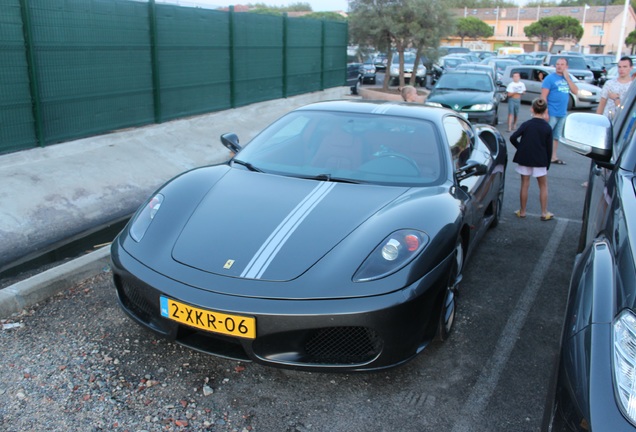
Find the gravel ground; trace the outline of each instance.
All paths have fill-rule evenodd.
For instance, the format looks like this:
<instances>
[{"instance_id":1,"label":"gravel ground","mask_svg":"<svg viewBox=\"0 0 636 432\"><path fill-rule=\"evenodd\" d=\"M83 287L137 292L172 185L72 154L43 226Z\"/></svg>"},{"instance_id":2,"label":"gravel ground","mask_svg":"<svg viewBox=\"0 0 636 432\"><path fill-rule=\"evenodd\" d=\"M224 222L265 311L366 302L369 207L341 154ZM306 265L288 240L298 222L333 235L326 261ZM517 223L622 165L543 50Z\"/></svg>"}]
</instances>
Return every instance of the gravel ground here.
<instances>
[{"instance_id":1,"label":"gravel ground","mask_svg":"<svg viewBox=\"0 0 636 432\"><path fill-rule=\"evenodd\" d=\"M210 357L155 338L132 323L117 306L110 284L111 273L104 273L57 296L46 303L2 322L0 334L0 399L0 429L4 431L71 430L94 431L168 431L179 430L252 431L250 408L232 407L233 399L224 394L223 388L231 381L240 380L247 367L237 362L225 361L209 362ZM130 334L139 335L137 339L129 339Z\"/></svg>"}]
</instances>

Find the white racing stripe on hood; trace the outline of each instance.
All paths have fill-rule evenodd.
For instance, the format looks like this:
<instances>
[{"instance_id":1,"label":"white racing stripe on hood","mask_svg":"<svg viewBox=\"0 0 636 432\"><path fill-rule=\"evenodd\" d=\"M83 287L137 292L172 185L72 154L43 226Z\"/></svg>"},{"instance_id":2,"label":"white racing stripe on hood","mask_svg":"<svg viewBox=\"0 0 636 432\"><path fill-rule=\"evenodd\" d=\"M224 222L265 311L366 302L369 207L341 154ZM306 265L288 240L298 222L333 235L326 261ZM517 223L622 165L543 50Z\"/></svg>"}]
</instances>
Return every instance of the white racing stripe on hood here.
<instances>
[{"instance_id":1,"label":"white racing stripe on hood","mask_svg":"<svg viewBox=\"0 0 636 432\"><path fill-rule=\"evenodd\" d=\"M240 276L244 278L259 279L263 274L288 239L301 223L311 212L327 195L336 185L335 183L322 182L308 194L287 216L276 228L252 258Z\"/></svg>"}]
</instances>

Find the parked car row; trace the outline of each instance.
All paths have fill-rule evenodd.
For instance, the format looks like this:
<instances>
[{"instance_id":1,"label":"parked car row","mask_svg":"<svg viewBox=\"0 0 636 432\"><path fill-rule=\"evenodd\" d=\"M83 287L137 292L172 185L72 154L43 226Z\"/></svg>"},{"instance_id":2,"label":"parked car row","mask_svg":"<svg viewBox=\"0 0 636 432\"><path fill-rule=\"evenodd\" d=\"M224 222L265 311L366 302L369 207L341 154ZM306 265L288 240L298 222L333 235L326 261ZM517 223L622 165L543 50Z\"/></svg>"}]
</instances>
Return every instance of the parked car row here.
<instances>
[{"instance_id":1,"label":"parked car row","mask_svg":"<svg viewBox=\"0 0 636 432\"><path fill-rule=\"evenodd\" d=\"M541 95L541 88L543 79L549 74L554 72L555 68L546 66L524 65L510 65L505 70L501 82L506 87L512 80L512 76L515 72L520 74L520 78L526 87L526 91L521 98L522 102L530 102ZM568 110L575 109L593 108L597 106L600 101L601 88L580 80L571 73L571 78L575 83L579 89L577 94L570 93L570 98L568 102Z\"/></svg>"}]
</instances>

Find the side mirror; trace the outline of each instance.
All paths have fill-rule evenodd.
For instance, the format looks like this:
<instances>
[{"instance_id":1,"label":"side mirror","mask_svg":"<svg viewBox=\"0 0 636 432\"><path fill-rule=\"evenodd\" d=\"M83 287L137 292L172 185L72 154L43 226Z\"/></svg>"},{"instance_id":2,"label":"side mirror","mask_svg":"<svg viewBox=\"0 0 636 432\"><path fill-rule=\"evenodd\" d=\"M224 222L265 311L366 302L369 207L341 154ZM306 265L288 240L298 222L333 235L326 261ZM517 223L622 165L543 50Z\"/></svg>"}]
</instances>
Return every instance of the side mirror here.
<instances>
[{"instance_id":1,"label":"side mirror","mask_svg":"<svg viewBox=\"0 0 636 432\"><path fill-rule=\"evenodd\" d=\"M243 148L239 144L239 140L237 135L233 133L227 133L220 136L222 144L232 152L236 154Z\"/></svg>"},{"instance_id":2,"label":"side mirror","mask_svg":"<svg viewBox=\"0 0 636 432\"><path fill-rule=\"evenodd\" d=\"M613 130L611 121L605 116L600 114L584 113L572 113L567 116L564 123L562 136L558 141L577 153L587 156L599 162L609 162L612 156L613 138Z\"/></svg>"},{"instance_id":3,"label":"side mirror","mask_svg":"<svg viewBox=\"0 0 636 432\"><path fill-rule=\"evenodd\" d=\"M467 178L477 175L485 175L488 169L486 165L478 163L477 161L472 160L468 160L466 164L455 172L456 177L459 182Z\"/></svg>"}]
</instances>

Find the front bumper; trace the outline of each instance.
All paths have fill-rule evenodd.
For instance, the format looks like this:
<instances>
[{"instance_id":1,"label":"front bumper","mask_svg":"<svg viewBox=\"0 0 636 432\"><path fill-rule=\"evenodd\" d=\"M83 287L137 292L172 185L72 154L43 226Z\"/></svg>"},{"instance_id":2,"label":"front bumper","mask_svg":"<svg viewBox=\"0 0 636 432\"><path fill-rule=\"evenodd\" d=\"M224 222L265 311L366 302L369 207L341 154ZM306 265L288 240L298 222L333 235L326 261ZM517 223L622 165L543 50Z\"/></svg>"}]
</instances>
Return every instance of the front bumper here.
<instances>
[{"instance_id":1,"label":"front bumper","mask_svg":"<svg viewBox=\"0 0 636 432\"><path fill-rule=\"evenodd\" d=\"M494 124L496 118L498 114L496 110L492 110L490 111L483 111L478 112L474 111L462 111L461 114L467 116L468 120L472 123Z\"/></svg>"},{"instance_id":2,"label":"front bumper","mask_svg":"<svg viewBox=\"0 0 636 432\"><path fill-rule=\"evenodd\" d=\"M360 370L376 370L399 365L417 354L433 339L437 326L441 296L445 289L451 261L448 257L432 271L409 287L380 296L325 300L276 300L226 295L198 289L168 278L148 268L129 255L116 241L113 245L111 255L115 285L120 304L125 312L138 323L160 335L196 350L222 357L294 369L355 371ZM165 296L192 306L221 312L254 317L256 321L256 339L249 339L220 335L177 323L160 315L160 296Z\"/></svg>"}]
</instances>

